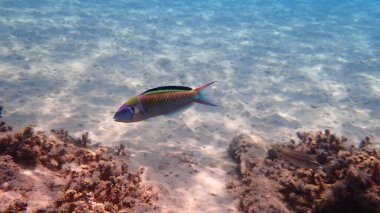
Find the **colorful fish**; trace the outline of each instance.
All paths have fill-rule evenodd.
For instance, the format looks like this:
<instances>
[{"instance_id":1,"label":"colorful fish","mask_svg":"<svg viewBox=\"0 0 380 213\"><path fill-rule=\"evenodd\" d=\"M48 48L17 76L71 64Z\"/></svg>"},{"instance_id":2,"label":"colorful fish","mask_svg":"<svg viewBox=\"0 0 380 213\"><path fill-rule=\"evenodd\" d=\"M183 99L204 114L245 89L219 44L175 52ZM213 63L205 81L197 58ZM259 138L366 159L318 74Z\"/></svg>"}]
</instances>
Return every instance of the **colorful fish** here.
<instances>
[{"instance_id":1,"label":"colorful fish","mask_svg":"<svg viewBox=\"0 0 380 213\"><path fill-rule=\"evenodd\" d=\"M190 107L195 103L198 103L213 106L217 106L210 101L210 94L208 89L211 84L216 82L212 82L210 83L195 89L183 86L167 86L159 87L148 90L143 93L132 98L127 101L118 109L113 118L117 122L135 122L145 120L149 118L161 115L171 115L176 114Z\"/></svg>"}]
</instances>

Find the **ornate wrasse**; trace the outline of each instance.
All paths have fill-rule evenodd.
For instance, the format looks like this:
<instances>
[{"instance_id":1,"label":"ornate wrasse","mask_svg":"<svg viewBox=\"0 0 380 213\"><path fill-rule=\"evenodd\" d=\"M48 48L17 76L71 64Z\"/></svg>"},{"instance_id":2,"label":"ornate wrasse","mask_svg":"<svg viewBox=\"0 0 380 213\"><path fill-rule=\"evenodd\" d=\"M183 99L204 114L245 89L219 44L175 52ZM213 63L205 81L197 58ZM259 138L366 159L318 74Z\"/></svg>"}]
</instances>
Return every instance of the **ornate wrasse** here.
<instances>
[{"instance_id":1,"label":"ornate wrasse","mask_svg":"<svg viewBox=\"0 0 380 213\"><path fill-rule=\"evenodd\" d=\"M146 91L130 99L120 106L113 118L116 122L135 122L145 120L149 118L161 115L169 115L178 113L190 107L195 103L199 103L212 106L218 106L210 102L210 97L208 89L211 84L216 82L212 82L195 89L183 86L166 86L154 88Z\"/></svg>"}]
</instances>

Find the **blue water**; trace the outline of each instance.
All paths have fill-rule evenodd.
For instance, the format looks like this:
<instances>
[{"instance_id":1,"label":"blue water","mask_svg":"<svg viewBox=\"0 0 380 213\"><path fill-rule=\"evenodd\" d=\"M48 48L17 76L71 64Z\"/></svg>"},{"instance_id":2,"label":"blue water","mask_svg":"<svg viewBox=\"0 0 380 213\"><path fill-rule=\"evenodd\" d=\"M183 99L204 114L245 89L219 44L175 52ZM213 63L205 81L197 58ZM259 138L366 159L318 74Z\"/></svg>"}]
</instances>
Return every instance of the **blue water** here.
<instances>
[{"instance_id":1,"label":"blue water","mask_svg":"<svg viewBox=\"0 0 380 213\"><path fill-rule=\"evenodd\" d=\"M160 159L173 152L183 152L205 167L197 168L205 176L204 180L218 180L224 170L225 148L235 134L242 132L258 136L269 142L287 141L295 136L296 131L313 131L328 128L347 137L355 144L368 135L379 145L380 125L380 1L372 1L153 1L36 1L1 0L0 5L0 103L3 107L3 117L9 124L19 128L31 123L43 130L64 127L74 134L88 130L95 141L108 145L123 143L136 155L134 160L148 168L148 176L160 178L166 172ZM119 105L132 96L154 87L166 85L180 85L197 87L215 80L219 82L213 87L219 107L195 106L175 118L158 117L146 122L131 124L114 123L112 116ZM174 179L164 187L182 187L184 180ZM189 195L203 198L198 192L189 190ZM185 175L188 167L176 168ZM211 203L198 203L198 209ZM171 194L174 200L180 194ZM200 188L210 188L204 184ZM178 186L175 181L181 180Z\"/></svg>"},{"instance_id":2,"label":"blue water","mask_svg":"<svg viewBox=\"0 0 380 213\"><path fill-rule=\"evenodd\" d=\"M376 127L379 123L380 89L379 85L380 73L379 51L380 34L379 30L380 6L379 1L313 1L198 1L110 1L59 1L0 1L0 24L1 100L18 125L45 119L56 119L56 115L37 115L45 106L35 99L48 96L55 91L57 96L51 96L59 105L67 103L58 96L65 90L71 96L89 104L90 109L98 112L118 105L128 97L153 86L175 84L196 86L215 80L221 81L217 94L224 108L220 113L236 117L245 112L250 113L248 124L268 128L272 125L267 122L281 109L292 118L285 118L274 128L290 123L292 128L300 128L305 125L315 128L334 127L343 132L360 129L360 116L349 110L356 109L363 110ZM329 118L333 123L314 125L310 124L327 112L323 110L322 115L310 116L305 123L298 121L305 114L317 114L314 109L301 112L305 105L332 107L338 113L337 118ZM29 105L32 98L35 103L29 107L37 110L32 114L18 105ZM370 125L360 136L380 130ZM68 66L75 62L79 63L81 70ZM67 109L75 118L75 109ZM94 117L93 113L85 113L87 117ZM351 115L359 118L346 120Z\"/></svg>"}]
</instances>

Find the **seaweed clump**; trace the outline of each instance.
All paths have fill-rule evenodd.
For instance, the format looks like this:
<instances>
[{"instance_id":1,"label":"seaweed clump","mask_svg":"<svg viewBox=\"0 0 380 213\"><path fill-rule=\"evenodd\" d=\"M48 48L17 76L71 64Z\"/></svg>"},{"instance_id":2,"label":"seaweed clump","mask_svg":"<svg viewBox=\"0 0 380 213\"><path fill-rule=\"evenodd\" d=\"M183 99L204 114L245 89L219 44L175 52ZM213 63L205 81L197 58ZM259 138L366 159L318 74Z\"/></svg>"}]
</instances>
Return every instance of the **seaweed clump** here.
<instances>
[{"instance_id":1,"label":"seaweed clump","mask_svg":"<svg viewBox=\"0 0 380 213\"><path fill-rule=\"evenodd\" d=\"M348 144L347 139L331 134L328 129L323 132L314 132L298 133L299 142L292 141L285 146L279 146L269 151L262 164L258 163L257 159L250 158L247 160L245 172L241 173L242 179L241 186L245 189L242 193L240 207L245 211L250 211L257 195L251 196L255 193L250 185L257 177L255 170L259 169L270 184L275 192L279 192L281 196L275 193L276 197L283 200L286 205L288 210L292 212L380 212L380 156L378 150L371 148L371 141L368 137L360 143L359 147ZM286 149L287 154L293 152L298 156L302 153L306 155L311 155L310 159L314 159L319 164L319 168L303 166L308 163L300 164L294 163L294 159L290 159L292 155L281 156L280 149ZM243 147L241 153L248 153L251 148ZM249 202L250 205L241 205Z\"/></svg>"},{"instance_id":2,"label":"seaweed clump","mask_svg":"<svg viewBox=\"0 0 380 213\"><path fill-rule=\"evenodd\" d=\"M78 139L70 136L63 130L54 130L48 135L41 131L36 132L31 125L19 132L0 132L0 212L30 211L35 212L86 212L90 211L105 212L134 211L143 211L153 209L153 203L156 198L151 186L144 185L142 179L144 168L140 168L135 172L130 172L128 159L124 147L119 147L115 152L113 148L97 147L86 148L89 143L88 133ZM38 198L38 202L30 201ZM36 192L41 198L36 197Z\"/></svg>"}]
</instances>

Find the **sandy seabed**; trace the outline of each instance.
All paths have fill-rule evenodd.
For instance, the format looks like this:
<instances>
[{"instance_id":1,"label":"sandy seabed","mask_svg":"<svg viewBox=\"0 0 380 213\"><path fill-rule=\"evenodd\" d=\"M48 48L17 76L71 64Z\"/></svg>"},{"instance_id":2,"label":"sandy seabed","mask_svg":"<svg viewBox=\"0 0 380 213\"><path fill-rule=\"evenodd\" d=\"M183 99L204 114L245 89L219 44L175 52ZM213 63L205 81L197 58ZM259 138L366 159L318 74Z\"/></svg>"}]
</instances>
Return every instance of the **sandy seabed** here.
<instances>
[{"instance_id":1,"label":"sandy seabed","mask_svg":"<svg viewBox=\"0 0 380 213\"><path fill-rule=\"evenodd\" d=\"M376 26L379 5L374 2L362 4L358 1L332 6L316 4L288 5L276 0L261 5L255 2L247 4L223 4L217 1L209 2L166 2L114 1L110 3L75 1L43 1L33 2L1 1L0 6L0 101L8 123L18 129L33 123L41 130L48 131L52 128L64 128L77 135L87 130L93 140L104 145L124 144L132 153L131 160L134 164L146 166L146 180L159 187L163 195L162 205L169 209L223 211L236 211L236 205L226 197L225 185L227 172L235 166L225 151L229 141L238 133L258 135L270 143L291 140L297 131L329 129L356 142L367 136L371 137L375 146L379 146L380 130L380 90L379 33ZM111 118L118 106L130 97L153 87L165 85L182 85L196 87L215 80L219 81L214 87L218 107L196 106L184 112L177 118L158 117L145 122L131 124L115 123Z\"/></svg>"}]
</instances>

